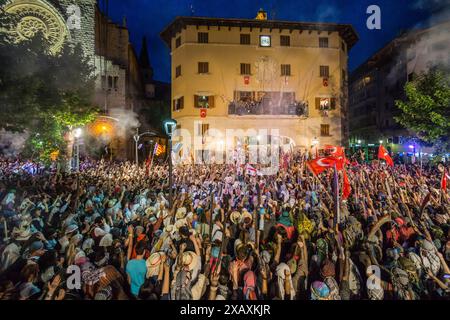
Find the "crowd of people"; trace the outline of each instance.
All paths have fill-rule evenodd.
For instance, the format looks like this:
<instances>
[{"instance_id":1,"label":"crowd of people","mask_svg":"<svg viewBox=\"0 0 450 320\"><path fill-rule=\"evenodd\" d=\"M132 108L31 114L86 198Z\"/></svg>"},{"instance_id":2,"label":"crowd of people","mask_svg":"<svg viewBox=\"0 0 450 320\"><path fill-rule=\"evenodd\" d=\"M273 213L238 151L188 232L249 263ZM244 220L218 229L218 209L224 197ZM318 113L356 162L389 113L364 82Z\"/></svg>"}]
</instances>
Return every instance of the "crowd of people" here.
<instances>
[{"instance_id":1,"label":"crowd of people","mask_svg":"<svg viewBox=\"0 0 450 320\"><path fill-rule=\"evenodd\" d=\"M232 165L182 165L174 167L173 204L169 203L168 167L156 164L150 169L129 163L93 162L82 166L79 173L68 173L52 168L28 172L18 161L0 160L0 299L37 300L269 300L352 300L357 299L392 300L448 299L450 295L450 197L440 186L441 172L433 166L397 165L389 169L379 163L347 165L347 172L352 190L348 199L339 201L339 209L334 205L332 169L315 177L307 168L304 154L296 153L272 176L253 175Z\"/></svg>"}]
</instances>

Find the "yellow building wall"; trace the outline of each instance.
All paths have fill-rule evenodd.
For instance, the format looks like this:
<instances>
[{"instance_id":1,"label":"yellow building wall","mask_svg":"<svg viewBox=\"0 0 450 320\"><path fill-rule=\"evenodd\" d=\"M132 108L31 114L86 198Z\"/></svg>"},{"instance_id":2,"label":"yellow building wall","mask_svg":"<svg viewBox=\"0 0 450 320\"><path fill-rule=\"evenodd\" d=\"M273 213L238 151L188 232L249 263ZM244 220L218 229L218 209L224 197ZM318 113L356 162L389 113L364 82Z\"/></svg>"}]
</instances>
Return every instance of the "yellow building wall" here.
<instances>
[{"instance_id":1,"label":"yellow building wall","mask_svg":"<svg viewBox=\"0 0 450 320\"><path fill-rule=\"evenodd\" d=\"M316 136L321 145L342 143L341 111L340 97L343 87L342 70L347 71L347 53L341 49L342 39L337 32L300 31L295 30L291 33L287 30L271 29L241 28L214 27L198 26L188 26L172 39L172 99L184 96L184 109L172 111L172 117L177 120L180 127L193 133L195 120L209 123L209 127L222 130L236 128L275 128L280 130L280 134L291 137L300 147L310 147L312 141ZM281 115L277 116L249 115L244 116L228 115L228 106L234 97L234 91L270 91L295 92L295 99L309 101L309 116L305 119L295 116ZM256 62L266 56L276 65L273 80L259 83L256 78ZM194 95L203 93L214 95L215 99L214 108L208 109L206 119L200 118L200 109L194 108ZM315 107L315 97L336 97L336 109L329 112L329 117L323 117ZM240 63L251 63L250 85L244 85L244 76L240 74ZM330 74L328 87L323 87L323 79L320 75L320 65L328 65ZM259 47L259 35L270 35L272 44L270 48ZM209 32L209 43L205 44L197 42L197 32ZM198 74L198 62L209 62L209 74ZM320 137L320 124L330 124L330 137ZM291 64L291 77L281 76L281 64ZM240 45L240 34L251 34L251 45ZM290 47L280 47L280 35L290 35ZM329 48L319 48L319 37L328 37ZM175 78L175 69L181 64L181 76ZM181 35L181 45L176 49L175 40Z\"/></svg>"}]
</instances>

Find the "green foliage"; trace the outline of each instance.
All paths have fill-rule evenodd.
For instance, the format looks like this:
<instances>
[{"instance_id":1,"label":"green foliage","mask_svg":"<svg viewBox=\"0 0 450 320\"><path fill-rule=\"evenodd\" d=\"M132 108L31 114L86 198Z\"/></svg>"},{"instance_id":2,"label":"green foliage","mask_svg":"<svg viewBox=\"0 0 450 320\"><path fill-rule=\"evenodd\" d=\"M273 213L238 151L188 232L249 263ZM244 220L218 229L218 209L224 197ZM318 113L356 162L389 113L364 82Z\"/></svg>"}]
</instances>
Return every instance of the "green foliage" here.
<instances>
[{"instance_id":1,"label":"green foliage","mask_svg":"<svg viewBox=\"0 0 450 320\"><path fill-rule=\"evenodd\" d=\"M28 152L43 159L48 161L49 154L57 149L63 155L67 145L64 136L73 128L87 124L95 119L97 109L92 105L94 90L94 69L85 56L80 46L72 46L67 42L57 55L50 55L47 40L39 33L33 39L16 43L12 42L5 36L0 36L0 104L2 108L2 115L0 119L0 129L16 132L22 132L27 131L30 135L27 147Z\"/></svg>"},{"instance_id":2,"label":"green foliage","mask_svg":"<svg viewBox=\"0 0 450 320\"><path fill-rule=\"evenodd\" d=\"M408 129L416 133L419 138L424 141L433 143L441 152L448 150L450 127L450 74L447 69L440 67L436 67L431 69L426 73L421 74L412 81L405 84L406 101L397 100L396 105L402 112L395 120Z\"/></svg>"}]
</instances>

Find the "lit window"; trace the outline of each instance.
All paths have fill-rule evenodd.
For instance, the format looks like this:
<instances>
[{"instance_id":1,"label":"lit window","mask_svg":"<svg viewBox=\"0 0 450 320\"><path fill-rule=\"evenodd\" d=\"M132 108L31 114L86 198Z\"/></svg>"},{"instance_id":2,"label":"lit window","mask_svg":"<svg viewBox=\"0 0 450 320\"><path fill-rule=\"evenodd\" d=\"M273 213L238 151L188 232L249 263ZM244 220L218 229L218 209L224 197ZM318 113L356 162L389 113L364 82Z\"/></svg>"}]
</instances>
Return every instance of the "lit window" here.
<instances>
[{"instance_id":1,"label":"lit window","mask_svg":"<svg viewBox=\"0 0 450 320\"><path fill-rule=\"evenodd\" d=\"M260 38L260 46L263 47L271 47L271 36L265 35L261 35Z\"/></svg>"}]
</instances>

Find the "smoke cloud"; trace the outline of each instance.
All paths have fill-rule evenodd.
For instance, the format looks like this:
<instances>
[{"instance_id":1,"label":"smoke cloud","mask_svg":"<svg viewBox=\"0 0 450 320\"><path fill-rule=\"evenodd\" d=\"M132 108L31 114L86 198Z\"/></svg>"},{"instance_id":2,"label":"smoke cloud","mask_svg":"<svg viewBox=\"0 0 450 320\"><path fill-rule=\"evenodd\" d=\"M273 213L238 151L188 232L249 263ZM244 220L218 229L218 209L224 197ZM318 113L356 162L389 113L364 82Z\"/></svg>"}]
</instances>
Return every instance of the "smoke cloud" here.
<instances>
[{"instance_id":1,"label":"smoke cloud","mask_svg":"<svg viewBox=\"0 0 450 320\"><path fill-rule=\"evenodd\" d=\"M9 157L17 156L24 149L25 143L29 136L29 133L25 132L26 133L16 133L5 131L3 128L0 132L0 154Z\"/></svg>"}]
</instances>

